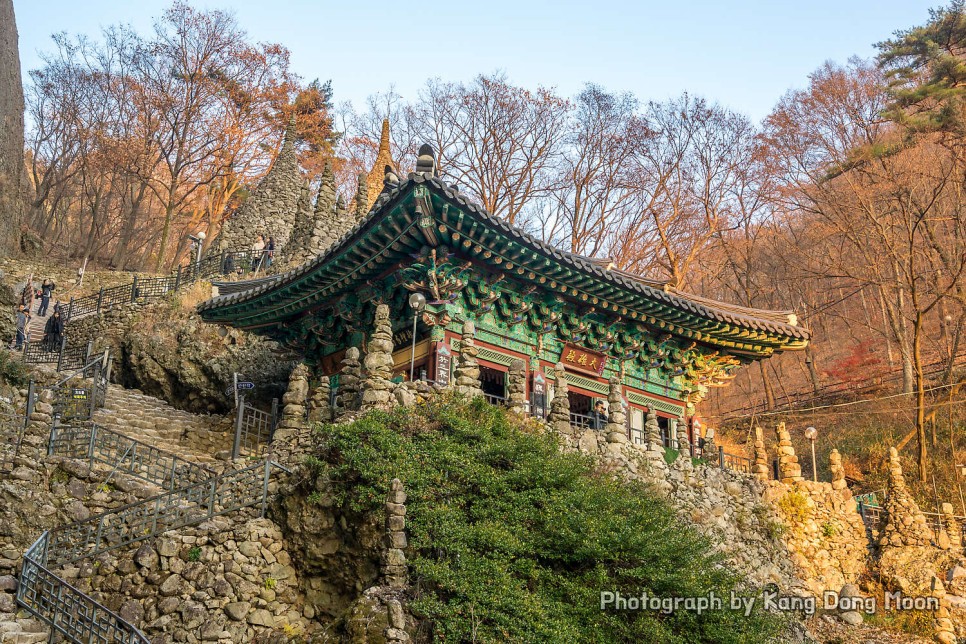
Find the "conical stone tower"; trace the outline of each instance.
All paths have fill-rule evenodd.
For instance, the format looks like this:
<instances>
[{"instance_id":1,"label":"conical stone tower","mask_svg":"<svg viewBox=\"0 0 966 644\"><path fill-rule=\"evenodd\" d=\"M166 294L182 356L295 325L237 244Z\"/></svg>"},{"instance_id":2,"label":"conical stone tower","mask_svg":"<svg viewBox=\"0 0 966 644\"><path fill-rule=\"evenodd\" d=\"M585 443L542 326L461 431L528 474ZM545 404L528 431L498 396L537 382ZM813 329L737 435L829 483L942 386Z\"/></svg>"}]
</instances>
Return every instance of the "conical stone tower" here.
<instances>
[{"instance_id":1,"label":"conical stone tower","mask_svg":"<svg viewBox=\"0 0 966 644\"><path fill-rule=\"evenodd\" d=\"M281 149L271 168L245 202L224 224L217 241L211 245L212 251L250 249L259 234L267 241L270 236L274 237L277 247L286 244L290 237L296 222L303 182L294 145L295 131L293 118L286 131Z\"/></svg>"},{"instance_id":2,"label":"conical stone tower","mask_svg":"<svg viewBox=\"0 0 966 644\"><path fill-rule=\"evenodd\" d=\"M331 164L327 162L323 171L319 189L313 210L305 215L293 229L292 234L284 249L284 261L290 265L302 264L320 255L354 226L357 220L346 209L342 197L338 195L334 174Z\"/></svg>"},{"instance_id":3,"label":"conical stone tower","mask_svg":"<svg viewBox=\"0 0 966 644\"><path fill-rule=\"evenodd\" d=\"M379 147L375 161L367 176L367 198L366 213L370 210L383 189L384 185L385 167L388 166L395 168L396 167L391 155L390 148L390 134L389 119L384 119L382 125Z\"/></svg>"}]
</instances>

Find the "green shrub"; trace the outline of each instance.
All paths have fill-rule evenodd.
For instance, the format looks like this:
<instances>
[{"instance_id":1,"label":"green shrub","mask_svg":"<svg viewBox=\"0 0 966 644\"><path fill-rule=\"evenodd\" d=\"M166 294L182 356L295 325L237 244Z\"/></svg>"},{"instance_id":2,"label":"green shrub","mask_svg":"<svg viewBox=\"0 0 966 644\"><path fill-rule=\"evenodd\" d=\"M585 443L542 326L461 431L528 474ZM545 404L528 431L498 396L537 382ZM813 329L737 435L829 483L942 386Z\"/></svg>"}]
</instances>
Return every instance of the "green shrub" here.
<instances>
[{"instance_id":1,"label":"green shrub","mask_svg":"<svg viewBox=\"0 0 966 644\"><path fill-rule=\"evenodd\" d=\"M13 358L11 353L7 351L0 351L0 379L11 385L19 388L26 387L29 382L29 375L24 364L18 360Z\"/></svg>"},{"instance_id":2,"label":"green shrub","mask_svg":"<svg viewBox=\"0 0 966 644\"><path fill-rule=\"evenodd\" d=\"M202 552L200 547L196 546L190 548L188 552L187 558L189 562L196 562L200 560Z\"/></svg>"},{"instance_id":3,"label":"green shrub","mask_svg":"<svg viewBox=\"0 0 966 644\"><path fill-rule=\"evenodd\" d=\"M777 618L754 612L749 618L727 610L704 613L600 610L601 591L619 591L626 596L705 596L710 591L726 599L739 580L709 554L709 542L677 519L672 509L650 489L638 483L619 483L594 471L592 460L577 454L560 454L555 437L522 431L502 411L478 400L468 404L456 397L443 397L423 406L386 413L373 411L352 424L323 426L317 457L309 460L343 510L381 513L391 479L398 476L406 487L411 574L415 596L410 606L418 617L427 621L431 640L458 642L763 642L774 638L782 623Z\"/></svg>"}]
</instances>

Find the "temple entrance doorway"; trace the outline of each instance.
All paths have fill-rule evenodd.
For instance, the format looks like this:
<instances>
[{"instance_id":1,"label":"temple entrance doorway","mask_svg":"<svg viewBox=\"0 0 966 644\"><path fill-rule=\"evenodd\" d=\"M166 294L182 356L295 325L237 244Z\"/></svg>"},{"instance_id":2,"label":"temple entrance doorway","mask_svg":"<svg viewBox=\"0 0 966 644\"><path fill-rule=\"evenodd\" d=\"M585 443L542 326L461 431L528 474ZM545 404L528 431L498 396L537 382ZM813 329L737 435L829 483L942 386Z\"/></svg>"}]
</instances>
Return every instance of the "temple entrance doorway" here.
<instances>
[{"instance_id":1,"label":"temple entrance doorway","mask_svg":"<svg viewBox=\"0 0 966 644\"><path fill-rule=\"evenodd\" d=\"M497 369L481 366L480 369L480 376L481 386L485 399L492 404L503 404L506 399L506 373Z\"/></svg>"},{"instance_id":2,"label":"temple entrance doorway","mask_svg":"<svg viewBox=\"0 0 966 644\"><path fill-rule=\"evenodd\" d=\"M589 415L592 409L594 400L592 397L573 391L568 391L568 396L570 403L570 410L572 414L585 415L583 416Z\"/></svg>"}]
</instances>

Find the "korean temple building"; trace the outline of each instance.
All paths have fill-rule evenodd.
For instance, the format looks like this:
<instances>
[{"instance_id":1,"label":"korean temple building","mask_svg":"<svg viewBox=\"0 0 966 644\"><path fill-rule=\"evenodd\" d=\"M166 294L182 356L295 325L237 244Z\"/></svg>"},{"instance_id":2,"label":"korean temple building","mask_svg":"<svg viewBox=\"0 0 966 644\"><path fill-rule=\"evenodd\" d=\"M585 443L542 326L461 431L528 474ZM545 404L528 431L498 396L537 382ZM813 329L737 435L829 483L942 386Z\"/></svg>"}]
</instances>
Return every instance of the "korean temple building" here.
<instances>
[{"instance_id":1,"label":"korean temple building","mask_svg":"<svg viewBox=\"0 0 966 644\"><path fill-rule=\"evenodd\" d=\"M533 411L540 414L553 395L555 364L564 364L572 413L587 413L597 398L607 398L609 378L617 376L622 384L630 432L641 431L646 411L655 410L663 426L694 414L694 407L712 387L725 386L740 366L783 351L804 349L810 336L792 313L744 308L680 292L671 286L612 268L610 262L579 256L554 248L489 214L438 177L431 148L422 147L415 172L400 180L387 166L383 189L366 215L320 255L296 268L202 303L198 308L204 321L240 328L272 339L298 353L317 375L337 376L346 349L357 346L363 353L378 303L388 304L393 333L394 376L408 380L412 359L415 375L445 386L452 382L464 322L473 321L483 392L493 402L506 397L508 366L517 357L527 362L527 394ZM426 306L416 315L408 300L415 291L425 296Z\"/></svg>"}]
</instances>

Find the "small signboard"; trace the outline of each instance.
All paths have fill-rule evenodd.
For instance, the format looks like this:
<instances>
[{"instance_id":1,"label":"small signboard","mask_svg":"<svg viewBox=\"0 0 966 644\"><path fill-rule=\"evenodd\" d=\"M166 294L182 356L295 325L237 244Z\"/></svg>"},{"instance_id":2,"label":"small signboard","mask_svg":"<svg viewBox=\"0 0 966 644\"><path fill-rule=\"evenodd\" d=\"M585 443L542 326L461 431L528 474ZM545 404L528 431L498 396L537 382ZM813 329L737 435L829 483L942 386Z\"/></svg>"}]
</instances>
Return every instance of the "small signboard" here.
<instances>
[{"instance_id":1,"label":"small signboard","mask_svg":"<svg viewBox=\"0 0 966 644\"><path fill-rule=\"evenodd\" d=\"M236 387L230 386L226 388L225 393L227 396L231 396L238 390L249 390L254 389L255 386L254 383L245 381L240 381L234 386Z\"/></svg>"},{"instance_id":2,"label":"small signboard","mask_svg":"<svg viewBox=\"0 0 966 644\"><path fill-rule=\"evenodd\" d=\"M437 348L436 363L436 372L435 381L439 386L444 387L449 386L451 367L452 363L451 358L451 352L445 343L440 343Z\"/></svg>"},{"instance_id":3,"label":"small signboard","mask_svg":"<svg viewBox=\"0 0 966 644\"><path fill-rule=\"evenodd\" d=\"M605 354L594 351L568 343L566 343L561 354L560 361L565 367L569 369L599 376L603 373L607 357Z\"/></svg>"}]
</instances>

